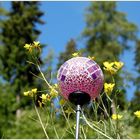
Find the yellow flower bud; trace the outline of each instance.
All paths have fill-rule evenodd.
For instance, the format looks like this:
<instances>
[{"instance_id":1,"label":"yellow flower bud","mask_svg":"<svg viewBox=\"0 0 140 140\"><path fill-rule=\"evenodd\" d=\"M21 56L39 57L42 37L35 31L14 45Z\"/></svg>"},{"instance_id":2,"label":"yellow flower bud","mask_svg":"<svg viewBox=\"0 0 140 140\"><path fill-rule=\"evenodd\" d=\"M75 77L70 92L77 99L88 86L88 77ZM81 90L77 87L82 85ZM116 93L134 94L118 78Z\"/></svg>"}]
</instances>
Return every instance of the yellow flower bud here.
<instances>
[{"instance_id":1,"label":"yellow flower bud","mask_svg":"<svg viewBox=\"0 0 140 140\"><path fill-rule=\"evenodd\" d=\"M37 88L35 88L31 90L33 94L36 94L37 92Z\"/></svg>"},{"instance_id":2,"label":"yellow flower bud","mask_svg":"<svg viewBox=\"0 0 140 140\"><path fill-rule=\"evenodd\" d=\"M62 98L59 102L60 105L64 105L65 104L65 100L63 99Z\"/></svg>"},{"instance_id":3,"label":"yellow flower bud","mask_svg":"<svg viewBox=\"0 0 140 140\"><path fill-rule=\"evenodd\" d=\"M116 62L118 61L112 62L107 62L107 61L103 63L104 67L103 69L108 72L109 72L113 75L114 73L115 75L117 71L121 69L124 64L123 62Z\"/></svg>"},{"instance_id":4,"label":"yellow flower bud","mask_svg":"<svg viewBox=\"0 0 140 140\"><path fill-rule=\"evenodd\" d=\"M52 88L50 91L50 96L54 98L58 96L58 92L54 89Z\"/></svg>"},{"instance_id":5,"label":"yellow flower bud","mask_svg":"<svg viewBox=\"0 0 140 140\"><path fill-rule=\"evenodd\" d=\"M114 83L105 83L104 86L104 90L106 94L111 94L115 85Z\"/></svg>"},{"instance_id":6,"label":"yellow flower bud","mask_svg":"<svg viewBox=\"0 0 140 140\"><path fill-rule=\"evenodd\" d=\"M24 48L30 52L32 52L32 46L29 44L25 44Z\"/></svg>"},{"instance_id":7,"label":"yellow flower bud","mask_svg":"<svg viewBox=\"0 0 140 140\"><path fill-rule=\"evenodd\" d=\"M29 91L23 93L25 97L26 96L29 96Z\"/></svg>"},{"instance_id":8,"label":"yellow flower bud","mask_svg":"<svg viewBox=\"0 0 140 140\"><path fill-rule=\"evenodd\" d=\"M42 94L41 96L42 100L43 103L47 101L50 101L51 99L50 95L46 94Z\"/></svg>"},{"instance_id":9,"label":"yellow flower bud","mask_svg":"<svg viewBox=\"0 0 140 140\"><path fill-rule=\"evenodd\" d=\"M112 117L113 120L117 120L118 118L118 120L122 118L124 116L117 114L113 114Z\"/></svg>"},{"instance_id":10,"label":"yellow flower bud","mask_svg":"<svg viewBox=\"0 0 140 140\"><path fill-rule=\"evenodd\" d=\"M140 118L140 110L135 112L134 111L134 115L138 118Z\"/></svg>"},{"instance_id":11,"label":"yellow flower bud","mask_svg":"<svg viewBox=\"0 0 140 140\"><path fill-rule=\"evenodd\" d=\"M80 53L76 52L71 55L74 57L78 57L80 55L78 54Z\"/></svg>"},{"instance_id":12,"label":"yellow flower bud","mask_svg":"<svg viewBox=\"0 0 140 140\"><path fill-rule=\"evenodd\" d=\"M39 47L40 46L40 42L38 40L37 42L35 41L33 42L34 46L35 47Z\"/></svg>"},{"instance_id":13,"label":"yellow flower bud","mask_svg":"<svg viewBox=\"0 0 140 140\"><path fill-rule=\"evenodd\" d=\"M94 56L90 57L92 56L88 56L89 59L94 60L95 60L95 57Z\"/></svg>"}]
</instances>

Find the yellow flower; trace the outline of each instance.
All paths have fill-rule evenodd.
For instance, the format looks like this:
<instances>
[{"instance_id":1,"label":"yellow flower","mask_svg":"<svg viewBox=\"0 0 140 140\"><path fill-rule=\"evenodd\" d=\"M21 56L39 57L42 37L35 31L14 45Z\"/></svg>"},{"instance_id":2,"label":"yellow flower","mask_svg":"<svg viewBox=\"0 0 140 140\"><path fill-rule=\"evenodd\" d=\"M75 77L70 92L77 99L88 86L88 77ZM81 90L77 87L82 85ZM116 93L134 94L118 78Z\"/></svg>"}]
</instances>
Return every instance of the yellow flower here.
<instances>
[{"instance_id":1,"label":"yellow flower","mask_svg":"<svg viewBox=\"0 0 140 140\"><path fill-rule=\"evenodd\" d=\"M94 57L88 56L89 59L94 60L95 60L95 57L93 56Z\"/></svg>"},{"instance_id":2,"label":"yellow flower","mask_svg":"<svg viewBox=\"0 0 140 140\"><path fill-rule=\"evenodd\" d=\"M118 120L122 118L124 116L117 114L113 114L112 117L113 120L117 120L118 118Z\"/></svg>"},{"instance_id":3,"label":"yellow flower","mask_svg":"<svg viewBox=\"0 0 140 140\"><path fill-rule=\"evenodd\" d=\"M58 84L54 84L54 88L58 88Z\"/></svg>"},{"instance_id":4,"label":"yellow flower","mask_svg":"<svg viewBox=\"0 0 140 140\"><path fill-rule=\"evenodd\" d=\"M24 48L26 49L31 53L32 52L34 48L38 48L41 52L40 47L40 42L38 40L37 42L35 41L31 44L25 44Z\"/></svg>"},{"instance_id":5,"label":"yellow flower","mask_svg":"<svg viewBox=\"0 0 140 140\"><path fill-rule=\"evenodd\" d=\"M115 74L117 71L121 69L124 64L122 63L124 62L116 62L118 61L112 62L107 62L107 61L103 63L104 67L104 70L110 72L111 74Z\"/></svg>"},{"instance_id":6,"label":"yellow flower","mask_svg":"<svg viewBox=\"0 0 140 140\"><path fill-rule=\"evenodd\" d=\"M24 96L28 96L33 97L37 92L37 88L35 88L30 91L24 92L24 94L23 92Z\"/></svg>"},{"instance_id":7,"label":"yellow flower","mask_svg":"<svg viewBox=\"0 0 140 140\"><path fill-rule=\"evenodd\" d=\"M51 88L50 92L50 96L54 98L58 96L58 92L53 88Z\"/></svg>"},{"instance_id":8,"label":"yellow flower","mask_svg":"<svg viewBox=\"0 0 140 140\"><path fill-rule=\"evenodd\" d=\"M115 74L116 73L116 69L113 68L113 63L105 62L103 63L104 67L104 70L110 72L111 74Z\"/></svg>"},{"instance_id":9,"label":"yellow flower","mask_svg":"<svg viewBox=\"0 0 140 140\"><path fill-rule=\"evenodd\" d=\"M118 68L118 70L122 68L124 64L123 62L119 62L115 61L114 64L116 68L117 70Z\"/></svg>"},{"instance_id":10,"label":"yellow flower","mask_svg":"<svg viewBox=\"0 0 140 140\"><path fill-rule=\"evenodd\" d=\"M46 94L42 94L41 98L43 99L41 100L46 100L47 99Z\"/></svg>"},{"instance_id":11,"label":"yellow flower","mask_svg":"<svg viewBox=\"0 0 140 140\"><path fill-rule=\"evenodd\" d=\"M29 96L29 91L23 93L25 97L26 96Z\"/></svg>"},{"instance_id":12,"label":"yellow flower","mask_svg":"<svg viewBox=\"0 0 140 140\"><path fill-rule=\"evenodd\" d=\"M23 93L25 97L26 96L33 97L33 93L30 91L25 92Z\"/></svg>"},{"instance_id":13,"label":"yellow flower","mask_svg":"<svg viewBox=\"0 0 140 140\"><path fill-rule=\"evenodd\" d=\"M40 46L40 42L38 41L36 42L35 40L33 43L35 48L36 46L38 48Z\"/></svg>"},{"instance_id":14,"label":"yellow flower","mask_svg":"<svg viewBox=\"0 0 140 140\"><path fill-rule=\"evenodd\" d=\"M104 90L106 94L111 94L111 92L112 92L115 85L114 83L105 83L104 86Z\"/></svg>"},{"instance_id":15,"label":"yellow flower","mask_svg":"<svg viewBox=\"0 0 140 140\"><path fill-rule=\"evenodd\" d=\"M38 41L36 42L35 40L33 43L33 47L39 49L41 53L40 42Z\"/></svg>"},{"instance_id":16,"label":"yellow flower","mask_svg":"<svg viewBox=\"0 0 140 140\"><path fill-rule=\"evenodd\" d=\"M28 50L31 46L30 44L25 44L24 48Z\"/></svg>"},{"instance_id":17,"label":"yellow flower","mask_svg":"<svg viewBox=\"0 0 140 140\"><path fill-rule=\"evenodd\" d=\"M37 92L37 88L35 88L31 90L33 94L36 94Z\"/></svg>"},{"instance_id":18,"label":"yellow flower","mask_svg":"<svg viewBox=\"0 0 140 140\"><path fill-rule=\"evenodd\" d=\"M50 88L50 96L55 98L56 97L58 96L58 93L56 89L59 87L57 86L59 85L55 84Z\"/></svg>"},{"instance_id":19,"label":"yellow flower","mask_svg":"<svg viewBox=\"0 0 140 140\"><path fill-rule=\"evenodd\" d=\"M32 46L29 44L25 44L24 48L28 50L30 52L32 52Z\"/></svg>"},{"instance_id":20,"label":"yellow flower","mask_svg":"<svg viewBox=\"0 0 140 140\"><path fill-rule=\"evenodd\" d=\"M46 94L42 94L41 96L42 100L43 103L47 101L50 101L51 99L50 95Z\"/></svg>"},{"instance_id":21,"label":"yellow flower","mask_svg":"<svg viewBox=\"0 0 140 140\"><path fill-rule=\"evenodd\" d=\"M57 89L58 88L58 84L55 84L51 86L51 89Z\"/></svg>"},{"instance_id":22,"label":"yellow flower","mask_svg":"<svg viewBox=\"0 0 140 140\"><path fill-rule=\"evenodd\" d=\"M79 52L76 52L71 55L74 57L78 57L80 55Z\"/></svg>"},{"instance_id":23,"label":"yellow flower","mask_svg":"<svg viewBox=\"0 0 140 140\"><path fill-rule=\"evenodd\" d=\"M59 102L60 105L64 105L66 101L63 99L62 98Z\"/></svg>"},{"instance_id":24,"label":"yellow flower","mask_svg":"<svg viewBox=\"0 0 140 140\"><path fill-rule=\"evenodd\" d=\"M134 111L134 115L138 118L140 118L140 110L135 112Z\"/></svg>"}]
</instances>

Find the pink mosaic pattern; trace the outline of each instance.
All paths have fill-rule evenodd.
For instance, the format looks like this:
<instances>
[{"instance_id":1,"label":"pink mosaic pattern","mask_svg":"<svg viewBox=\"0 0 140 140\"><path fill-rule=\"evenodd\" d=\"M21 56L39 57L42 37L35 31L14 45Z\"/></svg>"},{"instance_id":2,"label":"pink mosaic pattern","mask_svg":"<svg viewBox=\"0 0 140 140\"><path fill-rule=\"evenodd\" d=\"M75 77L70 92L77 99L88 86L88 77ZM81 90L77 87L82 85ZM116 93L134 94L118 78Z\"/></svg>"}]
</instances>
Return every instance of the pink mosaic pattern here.
<instances>
[{"instance_id":1,"label":"pink mosaic pattern","mask_svg":"<svg viewBox=\"0 0 140 140\"><path fill-rule=\"evenodd\" d=\"M84 57L75 57L65 62L60 68L57 76L58 82L62 96L64 96L65 99L68 99L69 94L76 91L82 91L87 93L90 95L91 99L95 99L99 94L101 91L103 87L103 81L104 79L102 71L99 66L96 62L88 58Z\"/></svg>"}]
</instances>

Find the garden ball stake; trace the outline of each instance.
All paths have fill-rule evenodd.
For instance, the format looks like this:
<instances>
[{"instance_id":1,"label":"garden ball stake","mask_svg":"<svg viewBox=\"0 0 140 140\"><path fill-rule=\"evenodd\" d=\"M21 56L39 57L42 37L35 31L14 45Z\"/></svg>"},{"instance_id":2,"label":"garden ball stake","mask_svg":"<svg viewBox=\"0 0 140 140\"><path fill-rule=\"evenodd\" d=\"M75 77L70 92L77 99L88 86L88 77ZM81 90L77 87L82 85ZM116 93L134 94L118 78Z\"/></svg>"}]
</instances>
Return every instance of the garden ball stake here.
<instances>
[{"instance_id":1,"label":"garden ball stake","mask_svg":"<svg viewBox=\"0 0 140 140\"><path fill-rule=\"evenodd\" d=\"M61 93L61 94L64 98L77 106L76 111L76 139L78 139L79 127L79 121L81 109L82 106L89 103L89 102L97 97L101 91L103 87L103 83L104 77L101 69L98 64L94 61L88 58L84 57L75 57L70 59L63 64L58 71L57 80L58 78L58 83Z\"/></svg>"}]
</instances>

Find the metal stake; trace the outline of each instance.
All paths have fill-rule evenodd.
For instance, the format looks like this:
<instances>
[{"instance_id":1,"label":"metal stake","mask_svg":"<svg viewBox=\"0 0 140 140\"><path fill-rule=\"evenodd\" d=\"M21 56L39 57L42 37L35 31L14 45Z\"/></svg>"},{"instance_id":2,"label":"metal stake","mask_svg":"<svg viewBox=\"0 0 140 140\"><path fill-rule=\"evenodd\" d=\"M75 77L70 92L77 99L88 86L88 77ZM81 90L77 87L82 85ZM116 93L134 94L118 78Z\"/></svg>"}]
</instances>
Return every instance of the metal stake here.
<instances>
[{"instance_id":1,"label":"metal stake","mask_svg":"<svg viewBox=\"0 0 140 140\"><path fill-rule=\"evenodd\" d=\"M79 121L80 117L81 107L80 105L77 105L76 112L76 140L78 140L79 132Z\"/></svg>"}]
</instances>

